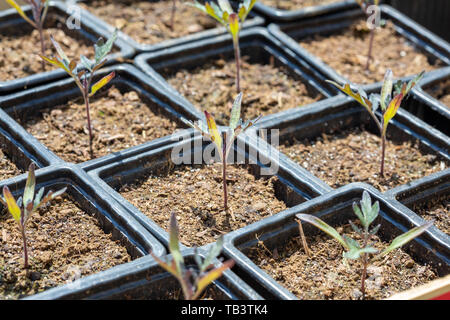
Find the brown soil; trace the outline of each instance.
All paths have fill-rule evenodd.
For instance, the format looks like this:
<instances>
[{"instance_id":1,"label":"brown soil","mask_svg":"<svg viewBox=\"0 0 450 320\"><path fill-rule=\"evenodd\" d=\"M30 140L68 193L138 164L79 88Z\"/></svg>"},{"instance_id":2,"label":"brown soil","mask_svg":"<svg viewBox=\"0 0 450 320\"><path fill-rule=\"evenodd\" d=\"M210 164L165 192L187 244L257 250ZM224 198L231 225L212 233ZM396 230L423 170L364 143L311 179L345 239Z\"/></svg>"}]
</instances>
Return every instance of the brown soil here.
<instances>
[{"instance_id":1,"label":"brown soil","mask_svg":"<svg viewBox=\"0 0 450 320\"><path fill-rule=\"evenodd\" d=\"M180 229L180 241L187 246L201 246L215 241L217 237L272 215L278 213L286 208L286 204L276 198L274 188L276 177L268 179L257 179L243 166L228 165L227 170L227 175L229 215L223 211L222 168L220 164L200 166L179 166L170 169L169 174L165 173L149 176L132 184L123 186L119 191L124 197L150 218L167 230L169 226L169 219L172 213L176 212ZM231 219L233 214L236 220Z\"/></svg>"},{"instance_id":2,"label":"brown soil","mask_svg":"<svg viewBox=\"0 0 450 320\"><path fill-rule=\"evenodd\" d=\"M308 257L304 252L300 237L295 238L271 251L261 244L250 253L249 257L261 268L300 299L311 300L352 300L361 299L362 294L360 290L362 265L360 261L348 260L348 267L343 262L342 255L344 251L342 247L337 241L323 234L306 238L312 256ZM384 299L394 294L428 282L438 277L430 266L418 264L406 253L400 249L389 254L385 259L372 263L368 268L368 277L365 283L366 287L366 299ZM339 232L347 235L356 240L362 241L348 226L336 228ZM381 242L375 235L370 241L375 243L374 247L380 250L386 247L386 243Z\"/></svg>"},{"instance_id":3,"label":"brown soil","mask_svg":"<svg viewBox=\"0 0 450 320\"><path fill-rule=\"evenodd\" d=\"M48 209L42 210L32 216L27 225L30 266L28 273L23 269L23 254L22 239L16 223L8 213L4 211L0 219L1 232L0 237L0 299L15 299L34 294L59 285L68 283L80 277L99 272L131 260L125 248L111 238L111 234L105 234L96 219L87 214L77 207L72 201L66 198L54 200Z\"/></svg>"},{"instance_id":4,"label":"brown soil","mask_svg":"<svg viewBox=\"0 0 450 320\"><path fill-rule=\"evenodd\" d=\"M284 10L291 10L300 9L308 7L325 5L327 4L339 2L342 0L262 0L261 2L266 5L269 6Z\"/></svg>"},{"instance_id":5,"label":"brown soil","mask_svg":"<svg viewBox=\"0 0 450 320\"><path fill-rule=\"evenodd\" d=\"M441 83L426 90L429 93L435 98L442 102L442 103L448 107L450 107L450 79L447 80Z\"/></svg>"},{"instance_id":6,"label":"brown soil","mask_svg":"<svg viewBox=\"0 0 450 320\"><path fill-rule=\"evenodd\" d=\"M427 202L425 205L418 206L413 208L415 212L426 220L433 220L436 227L445 233L450 235L450 196L445 197L445 198Z\"/></svg>"},{"instance_id":7,"label":"brown soil","mask_svg":"<svg viewBox=\"0 0 450 320\"><path fill-rule=\"evenodd\" d=\"M1 149L0 150L0 181L17 176L23 172L17 168L15 164L5 155Z\"/></svg>"},{"instance_id":8,"label":"brown soil","mask_svg":"<svg viewBox=\"0 0 450 320\"><path fill-rule=\"evenodd\" d=\"M284 68L248 62L248 57L243 57L241 72L241 91L244 92L242 107L242 114L245 119L253 119L260 115L266 115L309 104L323 98L320 94L312 93L305 84L290 77ZM168 82L196 106L213 114L217 123L228 125L232 104L237 95L236 91L235 76L236 68L234 59L227 61L219 59L192 70L184 69L169 77Z\"/></svg>"},{"instance_id":9,"label":"brown soil","mask_svg":"<svg viewBox=\"0 0 450 320\"><path fill-rule=\"evenodd\" d=\"M175 17L174 30L171 29L171 21L172 0L154 2L150 1L122 0L95 0L88 3L80 3L80 5L100 18L119 29L140 43L151 44L157 43L164 40L173 39L192 34L208 29L217 27L220 24L198 9L187 5L182 1L177 1L177 9Z\"/></svg>"},{"instance_id":10,"label":"brown soil","mask_svg":"<svg viewBox=\"0 0 450 320\"><path fill-rule=\"evenodd\" d=\"M95 157L99 157L131 147L173 133L177 126L175 122L157 113L154 106L143 102L135 91L122 93L116 88L112 87L92 99L90 106L91 121L93 129L94 140L93 144ZM79 98L64 105L42 110L39 115L29 119L18 119L27 130L59 156L66 161L79 163L90 159L89 150L89 135L87 127L86 111L83 99Z\"/></svg>"},{"instance_id":11,"label":"brown soil","mask_svg":"<svg viewBox=\"0 0 450 320\"><path fill-rule=\"evenodd\" d=\"M14 32L0 33L0 81L7 81L26 77L43 71L40 57L41 51L39 32L33 29L19 27ZM46 56L54 56L55 54L50 41L50 35L52 35L66 53L70 59L78 59L82 54L89 58L93 57L94 50L93 45L85 40L76 39L66 35L61 27L45 28L44 34L46 38ZM49 71L57 68L45 63L45 71Z\"/></svg>"},{"instance_id":12,"label":"brown soil","mask_svg":"<svg viewBox=\"0 0 450 320\"><path fill-rule=\"evenodd\" d=\"M367 131L363 128L350 129L334 135L325 134L313 140L294 141L293 145L288 143L280 146L281 151L335 189L352 182L364 182L372 185L383 192L392 188L445 169L449 164L438 156L430 154L422 154L418 147L418 142L414 143L406 142L399 144L388 140L386 147L385 170L385 178L380 178L381 146L381 138Z\"/></svg>"},{"instance_id":13,"label":"brown soil","mask_svg":"<svg viewBox=\"0 0 450 320\"><path fill-rule=\"evenodd\" d=\"M300 45L312 54L317 56L327 64L338 72L342 76L357 84L365 84L382 81L387 70L391 69L396 77L402 77L417 74L424 70L429 71L444 66L441 61L432 62L426 55L415 48L403 37L396 33L393 23L388 20L385 26L376 30L373 46L373 58L370 64L369 71L365 69L367 61L367 54L369 46L370 31L367 26L365 21L359 21L339 32L327 36L317 35L300 41Z\"/></svg>"}]
</instances>

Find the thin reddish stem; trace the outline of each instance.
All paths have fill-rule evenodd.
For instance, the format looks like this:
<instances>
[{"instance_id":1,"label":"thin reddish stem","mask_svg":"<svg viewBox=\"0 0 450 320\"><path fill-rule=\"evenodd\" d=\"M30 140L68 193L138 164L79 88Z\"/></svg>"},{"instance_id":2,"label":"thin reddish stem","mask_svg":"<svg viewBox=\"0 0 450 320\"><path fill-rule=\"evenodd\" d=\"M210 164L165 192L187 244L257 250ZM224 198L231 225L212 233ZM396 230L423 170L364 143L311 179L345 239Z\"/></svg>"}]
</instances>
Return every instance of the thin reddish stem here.
<instances>
[{"instance_id":1,"label":"thin reddish stem","mask_svg":"<svg viewBox=\"0 0 450 320\"><path fill-rule=\"evenodd\" d=\"M227 190L226 173L226 167L227 163L226 158L226 137L227 137L226 133L224 133L223 152L223 182L224 202L224 209L227 213L228 209L228 194Z\"/></svg>"},{"instance_id":2,"label":"thin reddish stem","mask_svg":"<svg viewBox=\"0 0 450 320\"><path fill-rule=\"evenodd\" d=\"M239 35L236 35L233 40L234 50L236 65L236 88L238 95L241 91L240 82L240 56L239 39Z\"/></svg>"},{"instance_id":3,"label":"thin reddish stem","mask_svg":"<svg viewBox=\"0 0 450 320\"><path fill-rule=\"evenodd\" d=\"M386 142L386 137L383 133L382 138L382 142L381 159L381 167L380 171L381 177L384 177L384 172L385 160Z\"/></svg>"},{"instance_id":4,"label":"thin reddish stem","mask_svg":"<svg viewBox=\"0 0 450 320\"><path fill-rule=\"evenodd\" d=\"M368 70L369 70L370 64L371 59L372 61L372 54L374 38L375 34L375 30L373 29L371 29L370 37L369 48L367 57L367 61L365 69Z\"/></svg>"},{"instance_id":5,"label":"thin reddish stem","mask_svg":"<svg viewBox=\"0 0 450 320\"><path fill-rule=\"evenodd\" d=\"M25 229L23 225L21 229L21 230L23 242L24 256L24 268L27 269L28 267L28 252L26 236Z\"/></svg>"},{"instance_id":6,"label":"thin reddish stem","mask_svg":"<svg viewBox=\"0 0 450 320\"><path fill-rule=\"evenodd\" d=\"M176 10L176 0L173 0L173 3L171 13L171 22L170 27L173 32L174 29L174 25Z\"/></svg>"}]
</instances>

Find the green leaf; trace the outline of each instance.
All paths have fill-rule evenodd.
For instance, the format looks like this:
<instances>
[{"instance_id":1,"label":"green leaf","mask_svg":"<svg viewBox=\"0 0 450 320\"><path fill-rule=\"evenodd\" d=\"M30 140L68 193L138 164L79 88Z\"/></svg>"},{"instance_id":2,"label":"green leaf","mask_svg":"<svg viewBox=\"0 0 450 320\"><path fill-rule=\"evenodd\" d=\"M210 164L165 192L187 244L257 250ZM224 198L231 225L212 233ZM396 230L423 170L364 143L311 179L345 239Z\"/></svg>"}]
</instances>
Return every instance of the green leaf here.
<instances>
[{"instance_id":1,"label":"green leaf","mask_svg":"<svg viewBox=\"0 0 450 320\"><path fill-rule=\"evenodd\" d=\"M329 235L338 241L344 248L349 249L348 245L347 244L341 235L332 227L320 219L312 215L304 214L297 214L296 217L301 220L309 223L313 225Z\"/></svg>"},{"instance_id":2,"label":"green leaf","mask_svg":"<svg viewBox=\"0 0 450 320\"><path fill-rule=\"evenodd\" d=\"M67 188L65 186L65 188L58 190L60 191L54 192L50 190L44 198L38 203L37 204L35 200L33 211L36 210L46 203L52 200L61 195L65 192ZM41 191L42 190L38 191L41 192Z\"/></svg>"},{"instance_id":3,"label":"green leaf","mask_svg":"<svg viewBox=\"0 0 450 320\"><path fill-rule=\"evenodd\" d=\"M392 92L393 86L393 75L392 70L388 69L385 75L384 81L381 93L380 103L382 111L384 112L385 111L387 106L386 103Z\"/></svg>"},{"instance_id":4,"label":"green leaf","mask_svg":"<svg viewBox=\"0 0 450 320\"><path fill-rule=\"evenodd\" d=\"M80 58L81 65L88 70L92 72L92 64L90 60L86 57L83 55L81 55Z\"/></svg>"},{"instance_id":5,"label":"green leaf","mask_svg":"<svg viewBox=\"0 0 450 320\"><path fill-rule=\"evenodd\" d=\"M405 233L395 238L388 247L383 250L376 258L380 258L386 255L394 250L403 246L407 243L420 235L433 225L433 223L431 222L426 222L426 223L418 227L416 227Z\"/></svg>"},{"instance_id":6,"label":"green leaf","mask_svg":"<svg viewBox=\"0 0 450 320\"><path fill-rule=\"evenodd\" d=\"M211 140L215 143L220 154L221 154L222 146L222 138L220 134L215 121L211 114L210 114L205 110L204 112L207 122L209 133L211 137Z\"/></svg>"},{"instance_id":7,"label":"green leaf","mask_svg":"<svg viewBox=\"0 0 450 320\"><path fill-rule=\"evenodd\" d=\"M352 228L356 233L361 234L362 234L362 230L355 224L350 220L349 222Z\"/></svg>"},{"instance_id":8,"label":"green leaf","mask_svg":"<svg viewBox=\"0 0 450 320\"><path fill-rule=\"evenodd\" d=\"M35 28L37 28L37 27L36 23L29 18L28 17L17 3L13 0L6 0L6 2L10 5L17 11L20 16Z\"/></svg>"},{"instance_id":9,"label":"green leaf","mask_svg":"<svg viewBox=\"0 0 450 320\"><path fill-rule=\"evenodd\" d=\"M377 251L375 248L371 247L367 247L359 249L353 248L343 254L344 258L354 260L359 259L362 254L367 253L376 253Z\"/></svg>"},{"instance_id":10,"label":"green leaf","mask_svg":"<svg viewBox=\"0 0 450 320\"><path fill-rule=\"evenodd\" d=\"M243 94L242 91L236 98L233 104L232 110L231 113L229 128L233 131L235 130L239 123L241 111L241 107Z\"/></svg>"},{"instance_id":11,"label":"green leaf","mask_svg":"<svg viewBox=\"0 0 450 320\"><path fill-rule=\"evenodd\" d=\"M89 97L93 96L96 92L109 83L115 76L115 72L114 71L104 77L92 86L91 91L91 92L89 95Z\"/></svg>"},{"instance_id":12,"label":"green leaf","mask_svg":"<svg viewBox=\"0 0 450 320\"><path fill-rule=\"evenodd\" d=\"M118 33L118 29L115 29L112 35L105 44L102 38L100 38L94 46L95 50L95 64L97 64L101 63L110 52L113 46L113 45L117 38Z\"/></svg>"},{"instance_id":13,"label":"green leaf","mask_svg":"<svg viewBox=\"0 0 450 320\"><path fill-rule=\"evenodd\" d=\"M177 272L177 273L180 277L182 274L182 269L184 262L180 249L179 244L179 231L175 213L174 212L171 216L170 221L170 231L169 248L170 252L173 257Z\"/></svg>"},{"instance_id":14,"label":"green leaf","mask_svg":"<svg viewBox=\"0 0 450 320\"><path fill-rule=\"evenodd\" d=\"M8 187L4 185L3 190L3 194L8 210L16 222L20 224L21 226L21 211L16 202Z\"/></svg>"},{"instance_id":15,"label":"green leaf","mask_svg":"<svg viewBox=\"0 0 450 320\"><path fill-rule=\"evenodd\" d=\"M252 9L256 2L256 0L244 0L244 1L239 11L239 16L241 20L241 22L244 22ZM246 9L241 13L241 9L244 8Z\"/></svg>"},{"instance_id":16,"label":"green leaf","mask_svg":"<svg viewBox=\"0 0 450 320\"><path fill-rule=\"evenodd\" d=\"M367 98L367 94L361 89L358 90L358 93L354 93L351 89L350 84L346 83L343 87L333 81L327 80L325 81L331 84L332 84L340 90L346 94L354 99L367 109L371 114L372 112L372 102Z\"/></svg>"},{"instance_id":17,"label":"green leaf","mask_svg":"<svg viewBox=\"0 0 450 320\"><path fill-rule=\"evenodd\" d=\"M213 260L218 257L222 250L223 244L223 238L221 235L217 240L213 247L209 251L207 256L201 265L199 265L200 269L200 273L202 273L207 270L207 268L211 265Z\"/></svg>"},{"instance_id":18,"label":"green leaf","mask_svg":"<svg viewBox=\"0 0 450 320\"><path fill-rule=\"evenodd\" d=\"M25 188L23 198L23 202L24 206L28 211L28 206L33 203L33 201L35 190L36 181L35 176L35 167L34 163L30 163L29 170Z\"/></svg>"},{"instance_id":19,"label":"green leaf","mask_svg":"<svg viewBox=\"0 0 450 320\"><path fill-rule=\"evenodd\" d=\"M229 14L233 13L233 10L228 0L218 0L218 3L222 11L227 12Z\"/></svg>"},{"instance_id":20,"label":"green leaf","mask_svg":"<svg viewBox=\"0 0 450 320\"><path fill-rule=\"evenodd\" d=\"M229 260L225 262L221 265L221 266L210 271L205 275L199 279L194 297L192 298L194 299L198 298L202 292L206 289L207 286L220 277L221 277L224 271L231 268L234 264L234 260Z\"/></svg>"}]
</instances>

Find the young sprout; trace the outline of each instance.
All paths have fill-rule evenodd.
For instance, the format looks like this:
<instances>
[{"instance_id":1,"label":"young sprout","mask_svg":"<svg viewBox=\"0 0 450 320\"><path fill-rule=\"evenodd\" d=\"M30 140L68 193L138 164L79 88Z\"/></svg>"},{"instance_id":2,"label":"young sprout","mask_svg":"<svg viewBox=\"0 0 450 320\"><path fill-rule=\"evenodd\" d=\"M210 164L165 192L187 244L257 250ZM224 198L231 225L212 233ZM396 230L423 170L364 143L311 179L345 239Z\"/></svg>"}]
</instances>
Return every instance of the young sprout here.
<instances>
[{"instance_id":1,"label":"young sprout","mask_svg":"<svg viewBox=\"0 0 450 320\"><path fill-rule=\"evenodd\" d=\"M177 279L181 286L184 297L187 300L195 300L199 298L201 293L207 288L207 286L220 277L221 277L224 271L232 267L234 264L234 260L229 260L225 262L219 267L214 267L213 260L217 258L222 250L223 242L223 238L221 237L217 240L215 244L210 250L204 260L198 255L197 250L195 250L194 259L197 266L197 269L186 267L183 257L180 251L179 240L179 231L175 213L172 213L170 221L170 238L169 249L173 259L171 263L165 262L151 253L152 257L157 261L160 266L170 273Z\"/></svg>"},{"instance_id":2,"label":"young sprout","mask_svg":"<svg viewBox=\"0 0 450 320\"><path fill-rule=\"evenodd\" d=\"M223 132L223 139L219 132L214 119L207 111L204 111L207 122L207 127L201 120L194 123L183 118L182 121L191 127L201 132L204 137L206 137L214 143L216 147L222 163L224 202L224 208L227 213L228 209L228 196L226 178L226 172L227 158L235 140L239 134L244 132L258 121L261 116L259 116L253 120L247 120L244 124L240 116L243 93L239 93L234 102L232 108L229 126L226 131Z\"/></svg>"},{"instance_id":3,"label":"young sprout","mask_svg":"<svg viewBox=\"0 0 450 320\"><path fill-rule=\"evenodd\" d=\"M65 192L67 188L64 188L56 192L50 191L44 196L44 186L35 195L35 187L36 183L35 176L35 166L32 162L29 167L28 176L23 196L19 198L17 202L15 200L8 187L6 186L3 187L3 197L0 197L0 201L8 210L14 219L18 224L19 230L21 233L23 242L24 258L24 268L28 269L28 254L26 232L26 224L31 215L48 202L59 196Z\"/></svg>"},{"instance_id":4,"label":"young sprout","mask_svg":"<svg viewBox=\"0 0 450 320\"><path fill-rule=\"evenodd\" d=\"M358 227L355 223L349 221L352 228L362 239L362 245L357 241L345 235L341 236L338 231L320 219L312 215L304 214L297 214L296 217L301 220L310 223L324 232L339 242L346 250L343 254L344 259L356 260L359 259L362 263L361 291L363 300L365 297L365 283L367 272L367 268L369 263L385 256L394 250L403 246L410 241L417 237L429 228L433 222L428 222L405 233L395 238L385 249L380 252L372 246L369 242L372 236L378 232L380 225L370 228L370 225L375 221L379 214L380 207L378 201L372 205L371 199L368 192L364 190L362 199L360 202L361 209L356 203L353 203L353 211L358 218L362 228ZM370 261L369 254L375 254Z\"/></svg>"},{"instance_id":5,"label":"young sprout","mask_svg":"<svg viewBox=\"0 0 450 320\"><path fill-rule=\"evenodd\" d=\"M69 59L58 43L51 37L53 45L59 57L51 58L41 55L41 58L45 61L62 69L74 79L82 94L85 104L87 116L87 122L89 134L89 145L91 158L94 158L93 147L93 139L90 115L89 98L93 96L96 92L109 83L115 76L115 72L112 72L101 79L91 87L91 85L95 72L103 66L107 62L106 57L110 52L117 37L117 28L110 39L105 43L101 37L94 46L95 50L95 57L93 63L82 54L80 58L81 62L81 68L78 69L76 60L69 61Z\"/></svg>"},{"instance_id":6,"label":"young sprout","mask_svg":"<svg viewBox=\"0 0 450 320\"><path fill-rule=\"evenodd\" d=\"M225 26L232 36L236 63L236 87L237 93L241 93L240 80L240 58L239 37L239 33L241 28L240 23L243 23L256 2L256 0L244 0L240 5L237 13L234 12L228 0L218 0L218 6L213 2L207 2L203 5L196 1L193 5L221 23L221 24Z\"/></svg>"},{"instance_id":7,"label":"young sprout","mask_svg":"<svg viewBox=\"0 0 450 320\"><path fill-rule=\"evenodd\" d=\"M349 84L347 83L342 87L335 82L328 80L327 81L335 86L343 92L357 101L363 106L365 107L375 122L380 132L382 141L381 160L381 166L380 173L383 178L384 176L384 169L386 140L386 133L389 122L394 118L403 100L412 89L422 78L425 72L423 71L412 79L409 83L403 83L399 80L394 86L393 81L393 74L391 70L387 70L381 92L381 95L371 94L369 98L365 91L358 87L358 93L354 93L351 89ZM376 111L380 106L382 115L381 120L377 120ZM394 88L394 94L391 93Z\"/></svg>"},{"instance_id":8,"label":"young sprout","mask_svg":"<svg viewBox=\"0 0 450 320\"><path fill-rule=\"evenodd\" d=\"M33 27L39 32L41 47L41 54L45 56L45 41L43 33L43 27L48 10L49 0L25 0L31 7L34 21L28 17L17 3L13 0L6 0L6 2L14 8L15 8L19 15L25 20ZM45 71L45 64L46 63L42 62L42 70Z\"/></svg>"},{"instance_id":9,"label":"young sprout","mask_svg":"<svg viewBox=\"0 0 450 320\"><path fill-rule=\"evenodd\" d=\"M371 0L355 0L361 8L366 15L368 19L373 13L370 9L371 5L373 5L377 6L377 8L379 4L379 0L373 0L373 4ZM368 70L369 68L370 62L372 58L372 52L373 44L375 33L375 27L371 25L370 30L370 39L368 52L367 61L365 69Z\"/></svg>"}]
</instances>

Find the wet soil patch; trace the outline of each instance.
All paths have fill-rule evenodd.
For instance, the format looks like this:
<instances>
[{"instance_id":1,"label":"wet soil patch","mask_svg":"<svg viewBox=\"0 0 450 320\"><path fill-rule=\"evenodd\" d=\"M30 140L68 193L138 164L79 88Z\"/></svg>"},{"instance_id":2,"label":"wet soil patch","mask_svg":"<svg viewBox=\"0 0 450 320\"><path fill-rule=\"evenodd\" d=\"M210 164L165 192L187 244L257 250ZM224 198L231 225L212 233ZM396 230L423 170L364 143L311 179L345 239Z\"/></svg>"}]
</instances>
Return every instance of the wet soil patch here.
<instances>
[{"instance_id":1,"label":"wet soil patch","mask_svg":"<svg viewBox=\"0 0 450 320\"><path fill-rule=\"evenodd\" d=\"M302 9L307 7L318 6L334 3L341 2L341 0L261 0L262 4L283 10L291 10Z\"/></svg>"},{"instance_id":2,"label":"wet soil patch","mask_svg":"<svg viewBox=\"0 0 450 320\"><path fill-rule=\"evenodd\" d=\"M260 115L266 115L275 113L285 110L310 104L323 98L320 94L313 92L302 82L291 77L285 67L277 67L272 64L262 64L250 61L249 57L244 56L242 60L241 75L241 89L244 93L241 114L244 119L253 119ZM210 112L219 124L228 124L233 101L237 95L236 88L236 66L234 60L227 60L220 58L194 69L183 69L173 74L167 74L168 82L198 108Z\"/></svg>"},{"instance_id":3,"label":"wet soil patch","mask_svg":"<svg viewBox=\"0 0 450 320\"><path fill-rule=\"evenodd\" d=\"M125 248L112 238L111 234L104 233L97 220L82 210L67 196L62 199L56 199L46 208L42 209L31 217L27 225L27 232L29 252L29 267L28 272L23 269L23 258L22 239L16 222L4 209L0 217L1 230L0 237L0 299L15 299L38 293L53 287L71 282L81 277L102 271L131 260L130 256Z\"/></svg>"},{"instance_id":4,"label":"wet soil patch","mask_svg":"<svg viewBox=\"0 0 450 320\"><path fill-rule=\"evenodd\" d=\"M261 268L283 286L301 299L310 300L356 300L361 299L362 294L360 290L362 265L359 261L348 260L348 266L344 265L342 256L344 249L337 241L322 233L314 236L307 236L308 245L311 252L311 258L305 254L300 237L294 238L290 241L271 250L261 244L249 252L249 257ZM368 268L368 277L366 281L366 300L383 299L391 296L395 293L426 283L438 277L430 266L418 264L402 249L398 249L379 261L371 263ZM354 233L349 225L336 228L338 231L362 243L360 238ZM370 241L375 243L374 247L379 250L384 248L389 244L381 242L378 236L373 236Z\"/></svg>"},{"instance_id":5,"label":"wet soil patch","mask_svg":"<svg viewBox=\"0 0 450 320\"><path fill-rule=\"evenodd\" d=\"M171 24L172 0L152 2L152 1L118 0L96 0L85 3L80 3L81 6L105 21L109 24L116 27L129 36L138 42L144 44L152 44L189 35L219 26L215 21L206 14L198 9L188 5L183 1L177 1L174 25L173 30Z\"/></svg>"},{"instance_id":6,"label":"wet soil patch","mask_svg":"<svg viewBox=\"0 0 450 320\"><path fill-rule=\"evenodd\" d=\"M160 113L155 105L142 100L135 91L122 92L114 86L91 99L90 108L91 122L93 129L93 144L95 157L99 157L156 139L173 133L177 127L177 123ZM17 119L28 131L59 156L66 161L78 163L91 159L89 153L89 137L84 100L81 98L73 100L64 105L42 110L30 119Z\"/></svg>"},{"instance_id":7,"label":"wet soil patch","mask_svg":"<svg viewBox=\"0 0 450 320\"><path fill-rule=\"evenodd\" d=\"M148 175L135 183L122 186L119 192L142 212L166 230L169 230L169 221L171 214L175 211L180 227L180 241L185 245L191 247L204 245L215 241L219 236L280 212L286 208L286 204L277 198L274 186L278 179L274 176L268 179L262 178L256 179L246 166L234 165L228 165L227 170L228 202L229 210L228 215L223 209L222 168L220 164L200 166L178 166L169 168L164 172Z\"/></svg>"},{"instance_id":8,"label":"wet soil patch","mask_svg":"<svg viewBox=\"0 0 450 320\"><path fill-rule=\"evenodd\" d=\"M280 145L280 150L297 163L334 188L340 187L353 182L364 182L372 185L383 192L395 187L445 169L449 164L445 159L433 154L423 154L419 149L419 141L398 143L388 138L386 146L385 169L385 178L380 177L381 147L381 138L362 127L350 129L331 135L325 133L315 139L296 140Z\"/></svg>"},{"instance_id":9,"label":"wet soil patch","mask_svg":"<svg viewBox=\"0 0 450 320\"><path fill-rule=\"evenodd\" d=\"M376 30L373 46L373 58L370 64L369 70L366 70L367 56L369 45L370 32L365 21L361 20L352 24L351 26L330 35L317 35L301 40L300 45L334 69L342 76L357 84L368 84L383 81L385 73L388 69L392 70L396 78L417 74L423 71L430 71L444 66L444 63L429 56L425 53L416 48L403 37L396 33L393 22L387 21L386 25Z\"/></svg>"}]
</instances>

